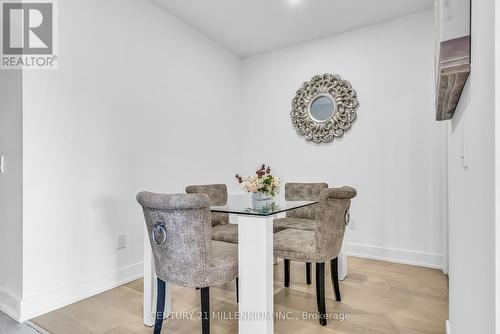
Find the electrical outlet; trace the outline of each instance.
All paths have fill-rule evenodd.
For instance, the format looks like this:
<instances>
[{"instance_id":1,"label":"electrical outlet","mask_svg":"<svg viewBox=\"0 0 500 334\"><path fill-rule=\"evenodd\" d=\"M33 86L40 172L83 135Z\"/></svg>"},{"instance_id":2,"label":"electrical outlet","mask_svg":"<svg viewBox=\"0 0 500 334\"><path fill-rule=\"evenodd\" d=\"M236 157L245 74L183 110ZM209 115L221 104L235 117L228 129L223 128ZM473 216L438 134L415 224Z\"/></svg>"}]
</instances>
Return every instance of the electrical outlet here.
<instances>
[{"instance_id":1,"label":"electrical outlet","mask_svg":"<svg viewBox=\"0 0 500 334\"><path fill-rule=\"evenodd\" d=\"M127 238L126 234L119 234L117 237L117 249L122 249L126 248L127 244Z\"/></svg>"},{"instance_id":2,"label":"electrical outlet","mask_svg":"<svg viewBox=\"0 0 500 334\"><path fill-rule=\"evenodd\" d=\"M352 230L356 230L357 228L357 219L351 217L350 221L348 225L348 229Z\"/></svg>"}]
</instances>

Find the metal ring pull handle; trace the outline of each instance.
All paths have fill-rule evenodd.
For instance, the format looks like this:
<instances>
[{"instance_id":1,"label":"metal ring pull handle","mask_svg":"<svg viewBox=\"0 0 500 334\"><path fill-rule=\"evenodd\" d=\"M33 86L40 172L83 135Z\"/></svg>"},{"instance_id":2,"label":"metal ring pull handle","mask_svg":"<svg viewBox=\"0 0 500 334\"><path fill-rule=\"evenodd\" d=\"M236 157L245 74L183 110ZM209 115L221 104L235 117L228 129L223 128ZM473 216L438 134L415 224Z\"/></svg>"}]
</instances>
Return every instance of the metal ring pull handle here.
<instances>
[{"instance_id":1,"label":"metal ring pull handle","mask_svg":"<svg viewBox=\"0 0 500 334\"><path fill-rule=\"evenodd\" d=\"M350 221L350 211L348 208L345 212L345 216L344 217L345 221L345 225L349 225Z\"/></svg>"},{"instance_id":2,"label":"metal ring pull handle","mask_svg":"<svg viewBox=\"0 0 500 334\"><path fill-rule=\"evenodd\" d=\"M152 238L156 246L163 246L166 242L167 237L165 228L164 223L159 222L153 225ZM158 240L158 236L161 236L161 241Z\"/></svg>"}]
</instances>

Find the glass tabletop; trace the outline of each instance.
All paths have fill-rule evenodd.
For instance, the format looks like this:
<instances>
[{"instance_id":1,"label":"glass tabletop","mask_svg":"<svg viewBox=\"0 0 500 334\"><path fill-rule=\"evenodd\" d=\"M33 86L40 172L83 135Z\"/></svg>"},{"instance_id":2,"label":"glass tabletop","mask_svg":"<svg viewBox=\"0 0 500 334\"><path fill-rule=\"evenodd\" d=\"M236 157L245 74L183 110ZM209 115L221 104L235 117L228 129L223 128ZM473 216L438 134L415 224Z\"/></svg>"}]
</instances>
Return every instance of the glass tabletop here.
<instances>
[{"instance_id":1,"label":"glass tabletop","mask_svg":"<svg viewBox=\"0 0 500 334\"><path fill-rule=\"evenodd\" d=\"M249 194L244 194L242 195L230 195L225 206L212 206L210 211L214 212L236 214L259 216L269 216L295 209L317 204L317 201L287 201L279 198L265 201L252 201L252 196Z\"/></svg>"}]
</instances>

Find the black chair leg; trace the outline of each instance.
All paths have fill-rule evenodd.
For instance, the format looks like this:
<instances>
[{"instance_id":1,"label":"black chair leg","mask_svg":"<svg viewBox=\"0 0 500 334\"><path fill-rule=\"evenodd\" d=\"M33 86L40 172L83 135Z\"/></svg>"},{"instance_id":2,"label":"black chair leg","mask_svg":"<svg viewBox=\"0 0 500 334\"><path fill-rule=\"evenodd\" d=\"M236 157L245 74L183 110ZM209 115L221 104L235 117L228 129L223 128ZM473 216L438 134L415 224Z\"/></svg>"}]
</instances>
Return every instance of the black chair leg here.
<instances>
[{"instance_id":1,"label":"black chair leg","mask_svg":"<svg viewBox=\"0 0 500 334\"><path fill-rule=\"evenodd\" d=\"M236 300L238 304L239 302L239 280L237 276L236 281Z\"/></svg>"},{"instance_id":2,"label":"black chair leg","mask_svg":"<svg viewBox=\"0 0 500 334\"><path fill-rule=\"evenodd\" d=\"M326 326L327 324L326 315L325 292L324 274L325 264L323 263L316 263L316 292L317 302L319 317L319 321L321 326Z\"/></svg>"},{"instance_id":3,"label":"black chair leg","mask_svg":"<svg viewBox=\"0 0 500 334\"><path fill-rule=\"evenodd\" d=\"M157 278L157 308L155 316L155 321L154 334L160 334L161 332L164 317L165 299L166 289L166 285L164 281L159 278Z\"/></svg>"},{"instance_id":4,"label":"black chair leg","mask_svg":"<svg viewBox=\"0 0 500 334\"><path fill-rule=\"evenodd\" d=\"M288 288L290 284L290 260L288 259L284 259L284 286Z\"/></svg>"},{"instance_id":5,"label":"black chair leg","mask_svg":"<svg viewBox=\"0 0 500 334\"><path fill-rule=\"evenodd\" d=\"M210 302L209 291L209 287L204 287L206 288L201 288L201 298L202 330L202 334L209 334L210 332Z\"/></svg>"},{"instance_id":6,"label":"black chair leg","mask_svg":"<svg viewBox=\"0 0 500 334\"><path fill-rule=\"evenodd\" d=\"M306 281L307 285L311 285L311 264L312 263L308 262L306 264Z\"/></svg>"},{"instance_id":7,"label":"black chair leg","mask_svg":"<svg viewBox=\"0 0 500 334\"><path fill-rule=\"evenodd\" d=\"M336 301L340 302L341 300L341 296L339 284L338 273L338 258L334 258L336 259L331 260L330 267L331 265L331 278L335 293L336 299Z\"/></svg>"}]
</instances>

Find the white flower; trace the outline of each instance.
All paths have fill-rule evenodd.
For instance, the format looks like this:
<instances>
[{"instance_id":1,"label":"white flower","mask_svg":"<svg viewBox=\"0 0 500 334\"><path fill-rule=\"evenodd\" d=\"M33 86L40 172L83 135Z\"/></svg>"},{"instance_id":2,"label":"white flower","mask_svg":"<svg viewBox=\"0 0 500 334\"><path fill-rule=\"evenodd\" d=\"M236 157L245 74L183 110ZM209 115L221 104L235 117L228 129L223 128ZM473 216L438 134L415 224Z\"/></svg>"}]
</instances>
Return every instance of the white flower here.
<instances>
[{"instance_id":1,"label":"white flower","mask_svg":"<svg viewBox=\"0 0 500 334\"><path fill-rule=\"evenodd\" d=\"M279 193L279 189L281 184L280 178L275 176L271 174L262 174L261 176L257 175L249 177L242 178L241 187L247 192L252 193L259 192L259 191L273 196Z\"/></svg>"}]
</instances>

